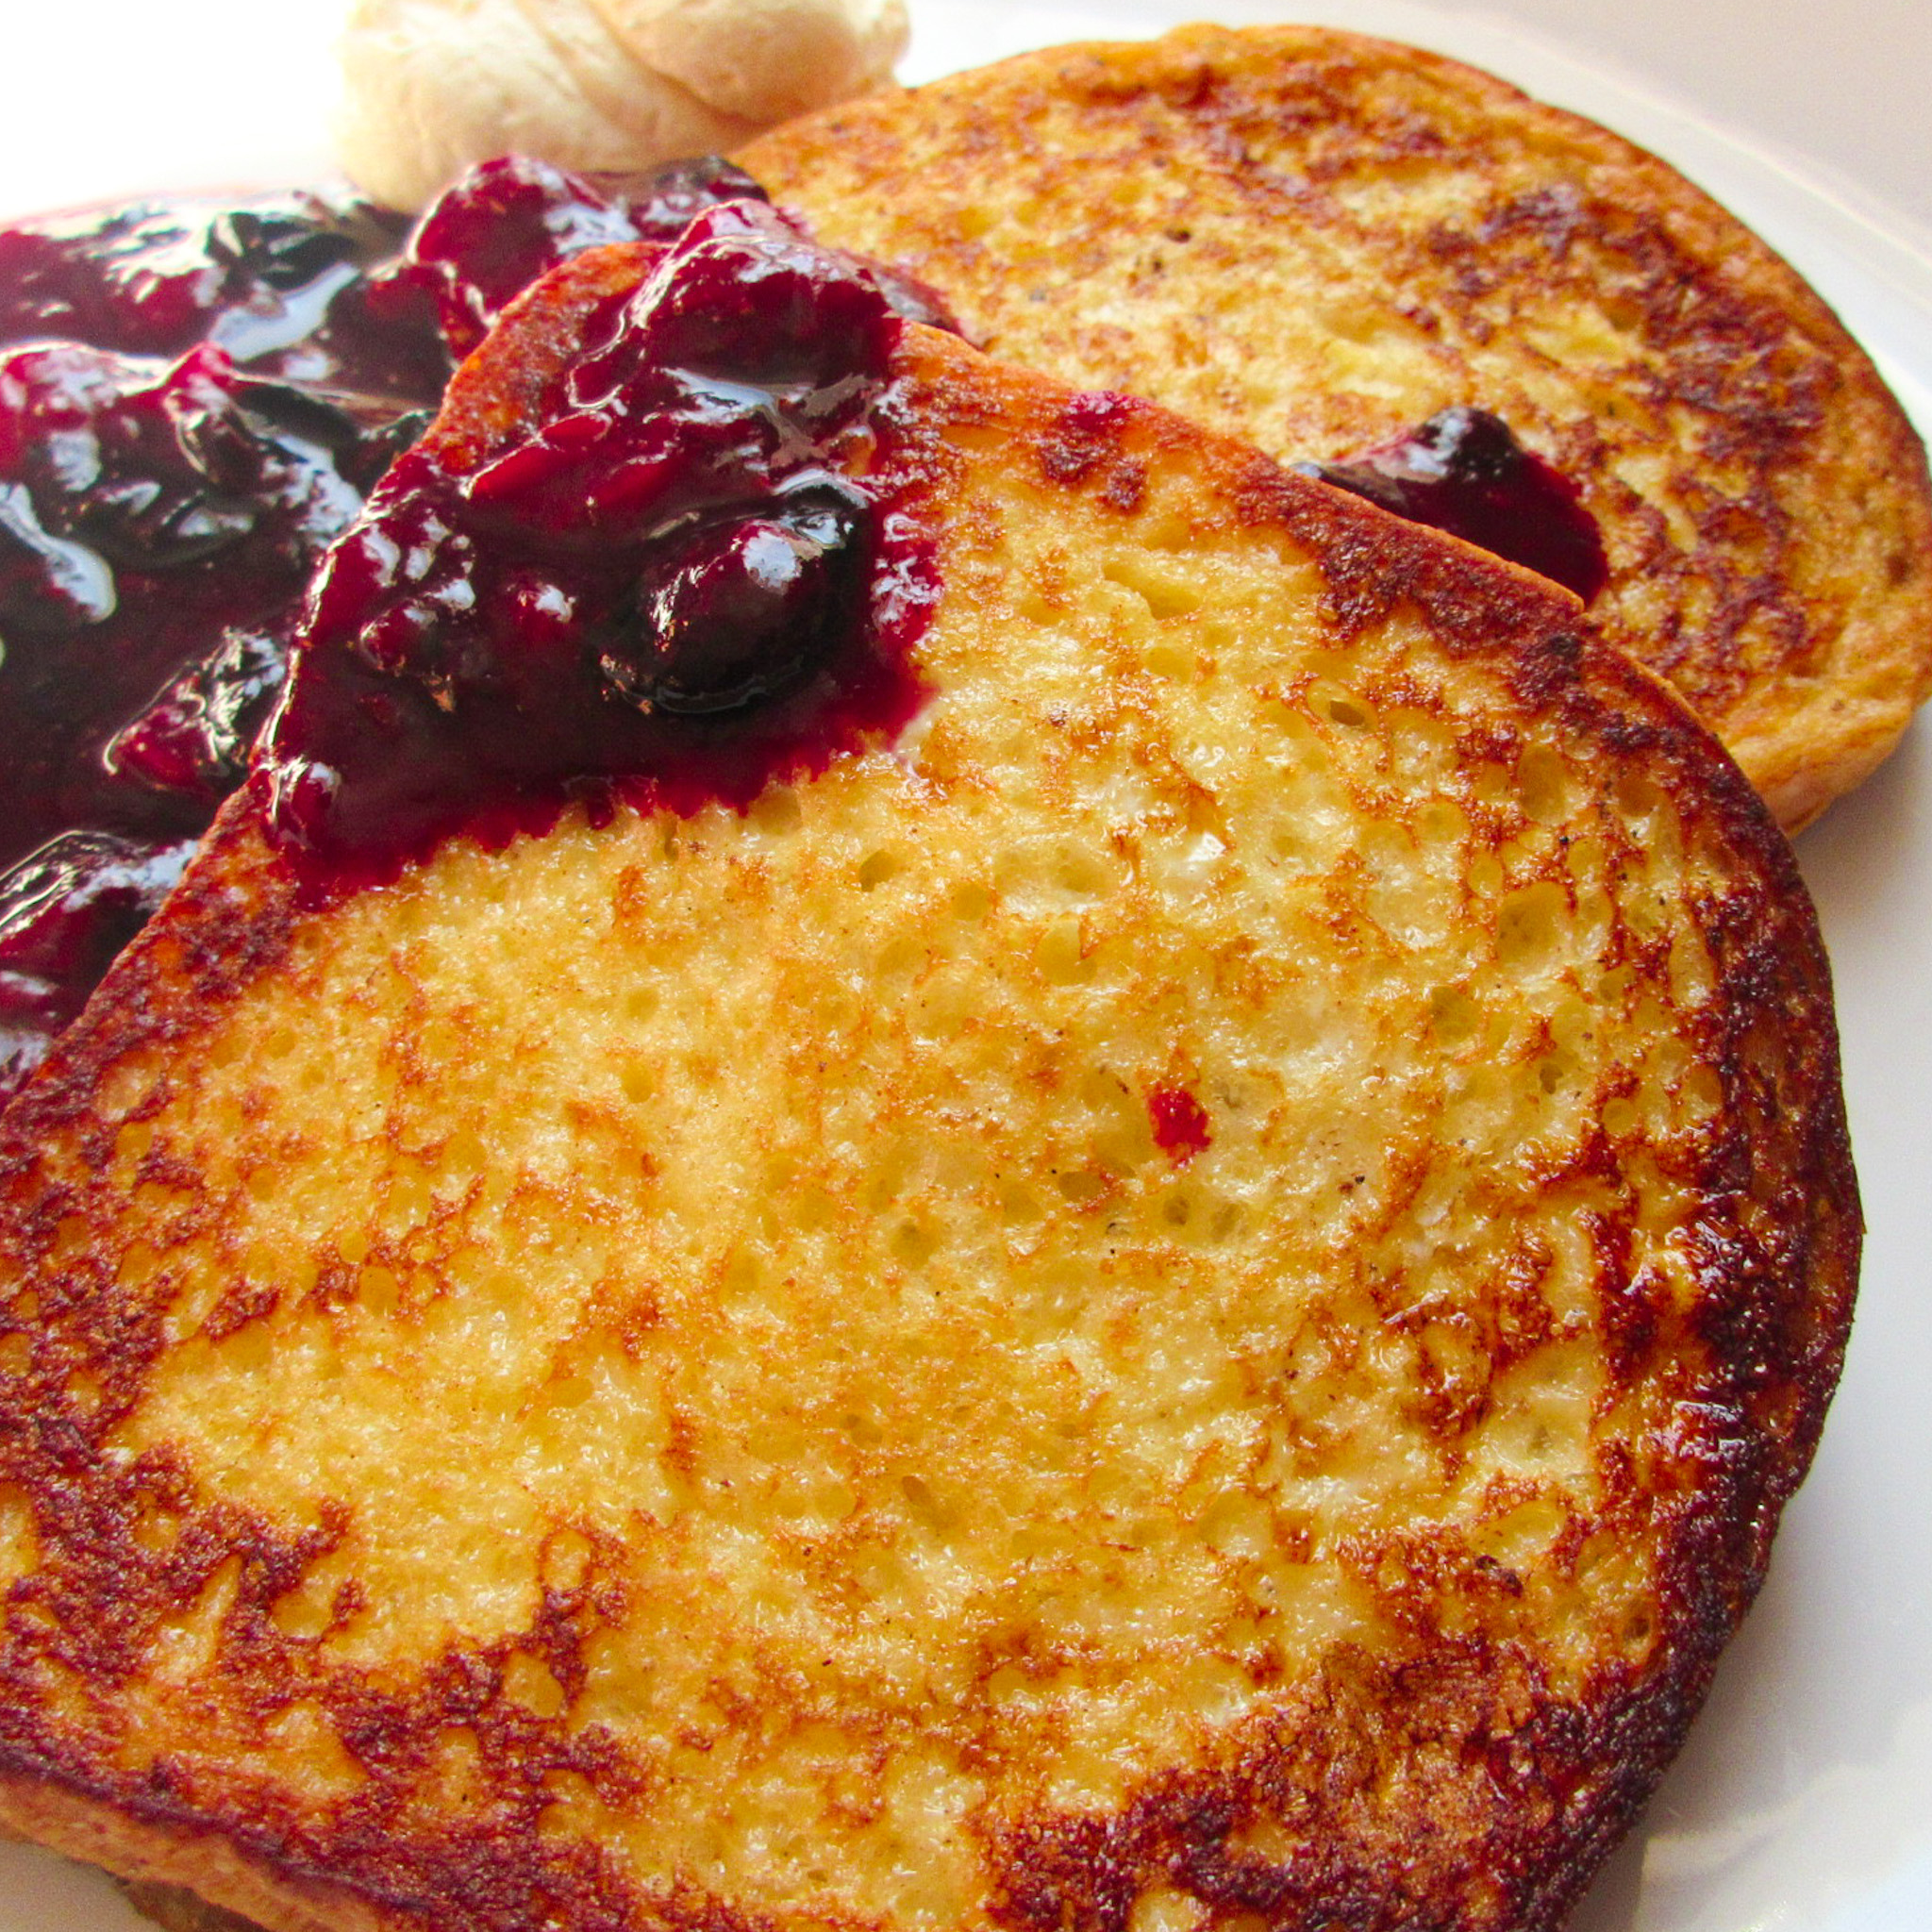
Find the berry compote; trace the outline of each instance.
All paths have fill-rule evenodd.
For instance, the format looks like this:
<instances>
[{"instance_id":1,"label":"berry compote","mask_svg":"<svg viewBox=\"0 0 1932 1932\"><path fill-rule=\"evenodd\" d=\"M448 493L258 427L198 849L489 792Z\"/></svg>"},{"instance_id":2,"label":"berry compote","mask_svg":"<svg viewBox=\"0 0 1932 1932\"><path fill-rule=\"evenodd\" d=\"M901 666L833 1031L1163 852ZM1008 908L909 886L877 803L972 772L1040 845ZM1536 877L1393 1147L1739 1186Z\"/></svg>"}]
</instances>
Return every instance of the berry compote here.
<instances>
[{"instance_id":1,"label":"berry compote","mask_svg":"<svg viewBox=\"0 0 1932 1932\"><path fill-rule=\"evenodd\" d=\"M458 356L517 291L565 256L611 238L668 242L698 208L758 192L724 162L694 162L636 181L592 180L513 160L483 164L443 196L415 228L352 199L292 192L234 204L154 202L25 222L0 230L0 720L15 751L0 769L0 1097L20 1079L158 901L187 848L244 774L249 747L278 690L313 569L392 458L420 434Z\"/></svg>"},{"instance_id":2,"label":"berry compote","mask_svg":"<svg viewBox=\"0 0 1932 1932\"><path fill-rule=\"evenodd\" d=\"M492 847L550 825L573 800L602 821L620 800L688 812L713 799L742 807L775 776L800 774L905 724L922 699L909 651L934 596L930 552L906 511L889 370L901 319L875 274L851 258L817 246L762 202L745 199L701 212L632 291L607 301L525 424L473 470L457 475L425 448L399 460L324 568L286 694L257 756L268 825L316 897L385 879L458 829Z\"/></svg>"},{"instance_id":3,"label":"berry compote","mask_svg":"<svg viewBox=\"0 0 1932 1932\"><path fill-rule=\"evenodd\" d=\"M632 176L574 172L529 158L508 156L481 163L438 198L416 225L396 260L371 277L370 306L393 321L418 323L433 315L452 354L465 356L495 324L510 301L546 271L588 248L620 242L670 245L698 213L724 201L767 201L763 189L741 170L715 157L674 162L653 174ZM951 330L957 326L937 292L881 263L862 262L900 315ZM858 258L826 250L848 262Z\"/></svg>"},{"instance_id":4,"label":"berry compote","mask_svg":"<svg viewBox=\"0 0 1932 1932\"><path fill-rule=\"evenodd\" d=\"M424 402L438 393L446 366L438 342L416 328L391 331L365 312L362 297L366 271L396 254L408 223L350 196L293 192L228 203L194 198L152 201L28 220L0 229L0 342L63 339L135 356L172 357L208 341L257 375Z\"/></svg>"},{"instance_id":5,"label":"berry compote","mask_svg":"<svg viewBox=\"0 0 1932 1932\"><path fill-rule=\"evenodd\" d=\"M1598 524L1583 504L1577 485L1555 466L1524 447L1502 420L1484 409L1455 406L1433 416L1400 440L1344 458L1297 466L1306 472L1406 518L1436 527L1554 580L1591 604L1608 582L1608 565Z\"/></svg>"}]
</instances>

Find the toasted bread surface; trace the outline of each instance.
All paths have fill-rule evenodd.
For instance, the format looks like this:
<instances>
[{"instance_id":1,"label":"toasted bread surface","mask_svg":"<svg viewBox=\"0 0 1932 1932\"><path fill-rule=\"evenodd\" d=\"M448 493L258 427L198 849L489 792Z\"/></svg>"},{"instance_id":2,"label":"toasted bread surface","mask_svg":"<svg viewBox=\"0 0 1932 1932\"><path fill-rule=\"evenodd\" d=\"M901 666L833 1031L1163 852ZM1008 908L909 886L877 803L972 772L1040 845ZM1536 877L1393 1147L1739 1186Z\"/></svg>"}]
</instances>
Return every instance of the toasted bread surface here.
<instances>
[{"instance_id":1,"label":"toasted bread surface","mask_svg":"<svg viewBox=\"0 0 1932 1932\"><path fill-rule=\"evenodd\" d=\"M1867 359L1805 282L1744 227L1665 164L1598 127L1441 57L1323 27L1188 28L1151 43L1058 48L788 125L744 150L743 164L831 240L899 262L946 292L974 341L1000 358L1150 396L1288 460L1332 458L1386 441L1451 405L1483 406L1578 482L1607 538L1612 581L1597 613L1617 641L1667 677L1715 728L1789 829L1860 781L1891 746L1932 682L1932 505L1922 445Z\"/></svg>"},{"instance_id":2,"label":"toasted bread surface","mask_svg":"<svg viewBox=\"0 0 1932 1932\"><path fill-rule=\"evenodd\" d=\"M1091 400L908 328L896 370L943 593L919 651L931 699L908 730L734 810L583 819L491 852L458 837L391 885L309 908L244 791L175 894L0 1127L0 1816L49 1841L277 1927L1152 1927L1247 1923L1494 1928L1553 1925L1666 1761L1760 1574L1778 1507L1807 1461L1841 1349L1858 1243L1823 950L1789 850L1733 766L1662 689L1580 627L1573 599L1142 405ZM569 354L570 319L627 271L613 254L541 288L461 375L435 445L464 468L513 435L532 368Z\"/></svg>"}]
</instances>

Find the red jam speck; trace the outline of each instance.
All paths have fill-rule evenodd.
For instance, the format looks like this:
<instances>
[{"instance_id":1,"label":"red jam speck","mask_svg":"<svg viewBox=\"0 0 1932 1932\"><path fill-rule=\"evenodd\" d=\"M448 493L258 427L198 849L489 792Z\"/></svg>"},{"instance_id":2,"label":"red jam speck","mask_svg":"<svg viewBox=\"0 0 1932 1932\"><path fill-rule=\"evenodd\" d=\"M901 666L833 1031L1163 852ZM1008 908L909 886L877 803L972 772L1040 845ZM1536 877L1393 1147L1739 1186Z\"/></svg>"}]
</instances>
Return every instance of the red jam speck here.
<instances>
[{"instance_id":1,"label":"red jam speck","mask_svg":"<svg viewBox=\"0 0 1932 1932\"><path fill-rule=\"evenodd\" d=\"M1148 1094L1148 1112L1156 1144L1178 1165L1184 1165L1208 1148L1212 1139L1208 1114L1192 1093L1182 1088L1160 1087Z\"/></svg>"},{"instance_id":2,"label":"red jam speck","mask_svg":"<svg viewBox=\"0 0 1932 1932\"><path fill-rule=\"evenodd\" d=\"M764 204L745 200L700 214L638 290L586 330L586 345L552 382L534 427L466 476L416 451L400 460L325 565L286 695L258 755L271 831L316 897L385 880L458 830L491 847L549 827L574 799L605 816L616 800L688 813L713 800L742 808L775 777L802 775L905 724L923 697L908 654L934 595L929 549L900 510L887 382L898 317L874 275L849 258L817 247ZM862 483L841 458L866 450Z\"/></svg>"},{"instance_id":3,"label":"red jam speck","mask_svg":"<svg viewBox=\"0 0 1932 1932\"><path fill-rule=\"evenodd\" d=\"M1458 406L1441 412L1398 441L1340 460L1299 465L1303 471L1414 522L1435 527L1552 579L1591 604L1608 585L1608 565L1600 529L1574 480L1523 445L1503 421L1486 410Z\"/></svg>"}]
</instances>

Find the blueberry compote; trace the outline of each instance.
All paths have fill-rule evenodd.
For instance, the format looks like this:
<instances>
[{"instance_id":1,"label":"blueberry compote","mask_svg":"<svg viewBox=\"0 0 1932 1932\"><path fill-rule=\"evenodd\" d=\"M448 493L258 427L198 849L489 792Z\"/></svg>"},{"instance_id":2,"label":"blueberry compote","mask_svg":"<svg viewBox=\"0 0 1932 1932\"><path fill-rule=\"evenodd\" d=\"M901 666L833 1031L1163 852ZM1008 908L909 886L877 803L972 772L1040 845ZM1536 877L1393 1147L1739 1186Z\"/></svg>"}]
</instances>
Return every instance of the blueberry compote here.
<instances>
[{"instance_id":1,"label":"blueberry compote","mask_svg":"<svg viewBox=\"0 0 1932 1932\"><path fill-rule=\"evenodd\" d=\"M397 323L434 317L450 350L459 358L475 348L514 297L549 269L591 246L639 242L668 247L697 214L724 201L766 201L765 192L748 175L715 157L675 162L649 175L628 176L575 173L514 155L481 163L430 206L409 237L399 258L372 277L371 305ZM866 266L894 309L903 316L949 329L956 326L936 291L881 264L866 261Z\"/></svg>"},{"instance_id":2,"label":"blueberry compote","mask_svg":"<svg viewBox=\"0 0 1932 1932\"><path fill-rule=\"evenodd\" d=\"M432 204L408 239L398 258L373 276L372 303L397 322L433 318L454 356L465 356L493 325L508 303L546 271L587 248L619 242L671 243L700 210L726 199L763 199L763 191L744 173L715 158L677 162L651 175L621 176L576 173L525 157L508 156L479 164Z\"/></svg>"},{"instance_id":3,"label":"blueberry compote","mask_svg":"<svg viewBox=\"0 0 1932 1932\"><path fill-rule=\"evenodd\" d=\"M551 381L530 425L461 475L420 449L398 461L325 567L288 690L257 758L270 828L317 896L381 880L458 828L492 846L549 826L573 799L606 818L619 799L687 812L713 799L743 807L774 776L803 774L907 722L921 698L908 650L932 600L931 559L905 509L888 373L900 321L889 293L866 266L811 243L766 205L747 199L700 213L637 288L592 316L576 355Z\"/></svg>"},{"instance_id":4,"label":"blueberry compote","mask_svg":"<svg viewBox=\"0 0 1932 1932\"><path fill-rule=\"evenodd\" d=\"M0 342L60 339L139 356L172 357L208 341L258 375L424 401L439 391L443 366L438 344L414 329L391 330L366 313L362 300L365 271L396 253L407 223L351 197L292 192L226 204L198 199L154 201L29 220L0 229Z\"/></svg>"},{"instance_id":5,"label":"blueberry compote","mask_svg":"<svg viewBox=\"0 0 1932 1932\"><path fill-rule=\"evenodd\" d=\"M406 239L403 222L353 200L293 192L230 205L154 202L26 222L0 230L0 714L12 747L0 784L0 1097L29 1068L155 906L222 797L242 781L250 745L280 686L307 584L325 549L353 521L370 486L428 420L453 363L517 291L569 254L609 239L669 242L699 207L758 192L735 168L702 161L640 179L588 178L509 158L482 165L447 192Z\"/></svg>"},{"instance_id":6,"label":"blueberry compote","mask_svg":"<svg viewBox=\"0 0 1932 1932\"><path fill-rule=\"evenodd\" d=\"M1485 410L1457 406L1442 411L1392 443L1335 461L1302 464L1301 469L1409 520L1436 527L1560 583L1588 603L1599 596L1608 581L1608 566L1599 528L1572 479L1523 445L1504 422Z\"/></svg>"}]
</instances>

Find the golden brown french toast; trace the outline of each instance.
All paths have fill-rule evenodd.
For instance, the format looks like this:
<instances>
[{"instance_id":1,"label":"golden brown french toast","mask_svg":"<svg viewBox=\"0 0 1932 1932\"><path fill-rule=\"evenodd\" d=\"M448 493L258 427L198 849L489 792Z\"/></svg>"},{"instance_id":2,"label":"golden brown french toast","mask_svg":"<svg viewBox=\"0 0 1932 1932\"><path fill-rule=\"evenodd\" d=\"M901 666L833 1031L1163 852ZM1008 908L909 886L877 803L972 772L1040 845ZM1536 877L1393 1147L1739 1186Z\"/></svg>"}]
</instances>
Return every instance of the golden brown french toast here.
<instances>
[{"instance_id":1,"label":"golden brown french toast","mask_svg":"<svg viewBox=\"0 0 1932 1932\"><path fill-rule=\"evenodd\" d=\"M0 1124L0 1823L279 1931L554 1928L1552 1927L1630 1819L1686 1728L1813 1447L1846 1333L1858 1239L1823 948L1789 849L1734 765L1659 685L1590 633L1565 593L1143 404L1078 394L919 326L892 330L875 410L814 446L852 495L884 491L870 586L898 613L917 705L785 764L743 798L574 791L542 830L442 825L425 850L315 869L366 773L297 754L340 676L371 730L410 710L389 623L337 626L359 558L432 586L437 543L521 541L501 506L540 489L592 521L635 463L578 487L618 316L691 321L675 282L618 249L559 270L466 363L422 458L397 468L325 578L284 713L185 880ZM514 668L465 659L446 638L424 643L440 717L496 703ZM736 741L680 658L652 681L648 726ZM831 407L767 374L775 447ZM743 402L716 366L659 387L707 409ZM757 707L831 705L830 669Z\"/></svg>"},{"instance_id":2,"label":"golden brown french toast","mask_svg":"<svg viewBox=\"0 0 1932 1932\"><path fill-rule=\"evenodd\" d=\"M1448 408L1482 407L1579 484L1607 548L1609 585L1595 612L1614 641L1667 677L1716 730L1790 829L1858 783L1890 748L1932 682L1932 503L1922 445L1865 357L1799 275L1668 165L1593 125L1439 56L1324 27L1188 28L1150 43L1061 47L787 125L744 150L743 164L830 241L892 259L941 289L987 352L1075 382L1143 393L1287 460L1330 460L1391 442Z\"/></svg>"}]
</instances>

